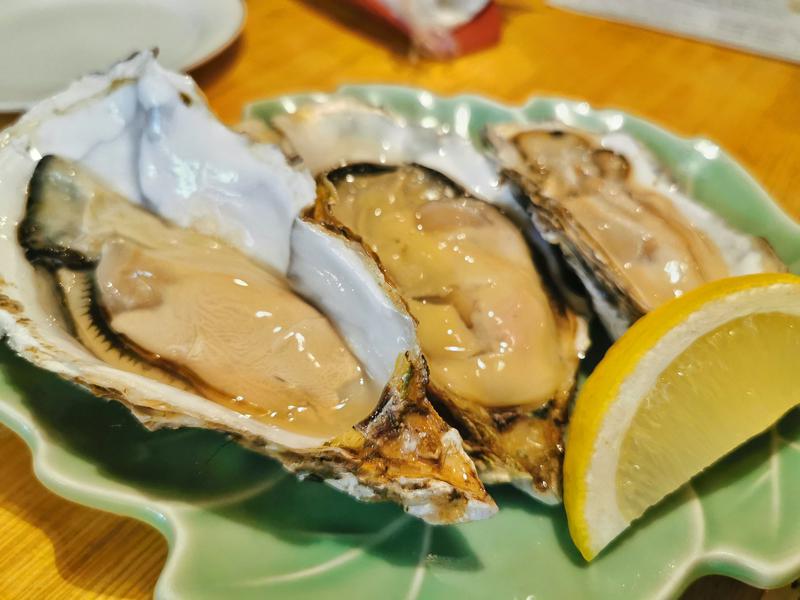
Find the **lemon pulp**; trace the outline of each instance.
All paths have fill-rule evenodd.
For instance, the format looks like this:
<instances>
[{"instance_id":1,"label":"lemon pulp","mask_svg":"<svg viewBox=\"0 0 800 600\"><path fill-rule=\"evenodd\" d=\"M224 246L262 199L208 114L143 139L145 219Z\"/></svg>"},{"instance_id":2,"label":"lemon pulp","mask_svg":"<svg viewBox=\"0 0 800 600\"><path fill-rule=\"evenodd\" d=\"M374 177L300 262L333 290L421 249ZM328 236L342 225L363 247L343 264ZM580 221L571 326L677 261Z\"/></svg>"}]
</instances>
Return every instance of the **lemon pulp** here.
<instances>
[{"instance_id":1,"label":"lemon pulp","mask_svg":"<svg viewBox=\"0 0 800 600\"><path fill-rule=\"evenodd\" d=\"M753 432L766 429L800 401L800 388L796 381L800 359L800 316L774 312L747 315L731 321L699 337L661 373L653 387L640 404L622 444L617 473L617 501L620 512L628 521L637 518L650 506L722 456L751 437Z\"/></svg>"}]
</instances>

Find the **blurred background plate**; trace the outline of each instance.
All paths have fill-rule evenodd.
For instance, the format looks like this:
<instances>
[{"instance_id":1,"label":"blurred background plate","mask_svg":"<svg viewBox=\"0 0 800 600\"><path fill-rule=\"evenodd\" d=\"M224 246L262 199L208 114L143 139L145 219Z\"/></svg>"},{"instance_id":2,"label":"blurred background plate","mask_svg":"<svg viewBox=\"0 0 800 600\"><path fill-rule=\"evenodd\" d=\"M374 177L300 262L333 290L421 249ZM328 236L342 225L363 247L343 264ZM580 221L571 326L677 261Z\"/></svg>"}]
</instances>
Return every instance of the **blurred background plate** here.
<instances>
[{"instance_id":1,"label":"blurred background plate","mask_svg":"<svg viewBox=\"0 0 800 600\"><path fill-rule=\"evenodd\" d=\"M159 47L161 64L176 70L188 70L208 60L230 44L241 31L245 17L245 8L242 0L3 0L0 15L0 111L19 111L61 89L74 79L88 72L102 70L121 58L143 48Z\"/></svg>"}]
</instances>

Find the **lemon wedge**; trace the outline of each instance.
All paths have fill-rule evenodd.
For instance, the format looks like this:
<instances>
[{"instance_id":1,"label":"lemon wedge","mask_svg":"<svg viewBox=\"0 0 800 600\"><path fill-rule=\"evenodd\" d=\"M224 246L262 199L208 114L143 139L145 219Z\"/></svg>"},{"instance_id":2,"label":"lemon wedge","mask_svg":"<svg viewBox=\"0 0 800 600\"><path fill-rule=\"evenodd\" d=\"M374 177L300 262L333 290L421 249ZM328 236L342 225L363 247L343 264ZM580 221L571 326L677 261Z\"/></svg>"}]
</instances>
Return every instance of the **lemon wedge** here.
<instances>
[{"instance_id":1,"label":"lemon wedge","mask_svg":"<svg viewBox=\"0 0 800 600\"><path fill-rule=\"evenodd\" d=\"M571 420L564 467L564 499L571 536L584 557L589 561L650 507L735 448L772 425L800 401L800 277L788 274L768 274L731 278L708 284L668 303L640 319L610 350L588 379L578 397Z\"/></svg>"}]
</instances>

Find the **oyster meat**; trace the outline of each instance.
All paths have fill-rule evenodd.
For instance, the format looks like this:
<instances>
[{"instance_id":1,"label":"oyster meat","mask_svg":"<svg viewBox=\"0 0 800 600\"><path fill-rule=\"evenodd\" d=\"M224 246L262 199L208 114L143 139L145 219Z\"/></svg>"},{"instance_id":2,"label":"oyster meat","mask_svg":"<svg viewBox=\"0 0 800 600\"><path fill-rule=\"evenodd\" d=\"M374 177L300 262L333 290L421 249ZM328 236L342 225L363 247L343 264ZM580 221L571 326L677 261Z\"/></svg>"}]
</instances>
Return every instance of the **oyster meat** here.
<instances>
[{"instance_id":1,"label":"oyster meat","mask_svg":"<svg viewBox=\"0 0 800 600\"><path fill-rule=\"evenodd\" d=\"M314 185L307 173L292 169L276 147L254 143L222 126L210 113L190 79L164 71L147 52L115 66L108 74L90 76L29 111L0 140L0 326L12 348L25 358L102 396L122 402L149 428L195 426L227 432L251 448L274 457L300 476L314 475L362 500L395 499L410 513L436 524L487 517L496 511L454 429L445 424L425 398L428 371L421 355L414 323L399 296L363 245L332 227L303 218L301 208L314 202Z\"/></svg>"},{"instance_id":2,"label":"oyster meat","mask_svg":"<svg viewBox=\"0 0 800 600\"><path fill-rule=\"evenodd\" d=\"M485 483L510 481L546 503L559 501L564 426L579 362L588 342L584 322L556 298L538 272L532 252L520 228L490 200L505 201L505 191L497 187L498 175L466 139L406 125L384 113L349 101L309 105L272 121L294 150L318 174L319 190L314 215L318 221L344 227L358 235L379 258L418 322L420 342L431 371L429 391L457 425Z\"/></svg>"},{"instance_id":3,"label":"oyster meat","mask_svg":"<svg viewBox=\"0 0 800 600\"><path fill-rule=\"evenodd\" d=\"M524 194L534 223L545 238L559 247L590 293L596 310L612 337L619 337L633 321L662 303L709 281L735 275L786 270L766 241L741 232L679 190L677 186L661 174L650 154L626 133L595 135L554 124L502 124L489 127L486 133L505 172Z\"/></svg>"}]
</instances>

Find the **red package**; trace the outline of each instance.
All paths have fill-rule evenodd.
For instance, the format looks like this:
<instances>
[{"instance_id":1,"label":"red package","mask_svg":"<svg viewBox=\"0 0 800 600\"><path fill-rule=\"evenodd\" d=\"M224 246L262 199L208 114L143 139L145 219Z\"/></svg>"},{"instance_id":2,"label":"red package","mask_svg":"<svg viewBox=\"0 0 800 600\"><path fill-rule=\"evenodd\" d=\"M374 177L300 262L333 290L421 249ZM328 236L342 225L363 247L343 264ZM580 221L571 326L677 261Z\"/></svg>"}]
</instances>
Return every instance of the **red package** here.
<instances>
[{"instance_id":1,"label":"red package","mask_svg":"<svg viewBox=\"0 0 800 600\"><path fill-rule=\"evenodd\" d=\"M462 0L458 1L428 0L349 0L355 4L386 21L409 36L414 46L429 55L440 58L451 57L479 50L495 44L500 40L502 22L500 10L492 0Z\"/></svg>"}]
</instances>

